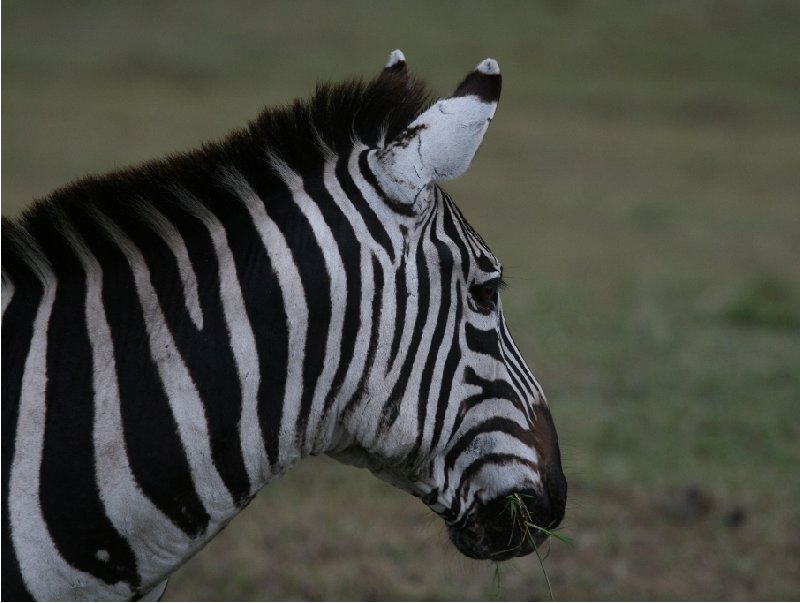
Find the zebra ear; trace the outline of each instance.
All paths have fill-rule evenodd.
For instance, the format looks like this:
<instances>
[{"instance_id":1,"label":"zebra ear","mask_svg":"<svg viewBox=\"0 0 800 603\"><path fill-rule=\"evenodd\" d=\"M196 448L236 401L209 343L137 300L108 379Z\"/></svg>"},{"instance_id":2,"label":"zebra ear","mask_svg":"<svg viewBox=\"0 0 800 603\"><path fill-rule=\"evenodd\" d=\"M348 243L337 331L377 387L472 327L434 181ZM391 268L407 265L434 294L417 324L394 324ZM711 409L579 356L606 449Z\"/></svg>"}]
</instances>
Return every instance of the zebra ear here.
<instances>
[{"instance_id":1,"label":"zebra ear","mask_svg":"<svg viewBox=\"0 0 800 603\"><path fill-rule=\"evenodd\" d=\"M473 72L469 74L450 97L439 100L414 120L410 125L385 147L371 152L369 158L370 164L384 192L394 200L406 204L414 204L421 194L435 183L456 178L464 173L469 167L495 112L501 89L501 78L498 63L492 59L486 59L479 64ZM390 59L387 69L394 65Z\"/></svg>"},{"instance_id":2,"label":"zebra ear","mask_svg":"<svg viewBox=\"0 0 800 603\"><path fill-rule=\"evenodd\" d=\"M390 55L381 75L404 74L407 72L407 66L405 57L402 51L396 48Z\"/></svg>"}]
</instances>

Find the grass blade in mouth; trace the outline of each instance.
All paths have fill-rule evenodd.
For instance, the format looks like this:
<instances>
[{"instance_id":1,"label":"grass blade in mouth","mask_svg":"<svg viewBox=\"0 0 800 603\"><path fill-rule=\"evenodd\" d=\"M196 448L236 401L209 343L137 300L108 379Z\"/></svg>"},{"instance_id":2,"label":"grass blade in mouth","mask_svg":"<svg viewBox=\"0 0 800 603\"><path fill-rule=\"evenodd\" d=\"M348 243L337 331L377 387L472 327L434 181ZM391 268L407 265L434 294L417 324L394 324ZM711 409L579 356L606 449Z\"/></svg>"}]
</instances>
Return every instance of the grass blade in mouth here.
<instances>
[{"instance_id":1,"label":"grass blade in mouth","mask_svg":"<svg viewBox=\"0 0 800 603\"><path fill-rule=\"evenodd\" d=\"M522 533L522 542L526 541L530 544L538 559L547 587L550 600L555 601L552 586L547 572L544 563L549 554L543 556L539 550L535 539L536 535L543 534L566 543L572 543L573 539L561 532L559 528L553 528L538 526L532 520L530 512L524 502L523 495L517 493L507 496L506 500L513 527L519 527ZM501 561L492 561L494 568L494 575L495 597L497 601L502 598ZM512 528L509 543L511 547L514 533Z\"/></svg>"}]
</instances>

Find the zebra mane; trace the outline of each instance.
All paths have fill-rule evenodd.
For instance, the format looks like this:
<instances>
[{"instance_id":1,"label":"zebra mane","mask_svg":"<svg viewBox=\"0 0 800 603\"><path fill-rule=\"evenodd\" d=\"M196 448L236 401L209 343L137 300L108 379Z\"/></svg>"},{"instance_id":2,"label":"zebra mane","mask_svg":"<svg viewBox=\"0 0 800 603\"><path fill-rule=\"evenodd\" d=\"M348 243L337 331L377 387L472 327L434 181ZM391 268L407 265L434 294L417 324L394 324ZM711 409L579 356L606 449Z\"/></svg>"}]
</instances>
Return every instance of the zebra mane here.
<instances>
[{"instance_id":1,"label":"zebra mane","mask_svg":"<svg viewBox=\"0 0 800 603\"><path fill-rule=\"evenodd\" d=\"M90 175L69 184L36 201L16 219L2 218L3 267L13 276L19 263L30 266L29 240L36 240L54 262L54 272L59 272L55 249L64 244L60 226L64 219L83 226L82 234L91 238L103 236L95 218L102 214L125 229L143 228L147 206L163 207L159 202L177 188L190 190L201 202L224 214L233 211L204 194L218 186L221 172L234 168L249 180L256 180L261 196L280 195L285 187L271 166L281 164L304 177L317 173L331 153L339 155L348 154L356 144L377 147L394 138L431 104L432 96L424 84L406 72L387 70L371 81L353 80L336 84L318 84L312 97L275 108L267 108L245 128L233 132L221 140L204 144L201 148L100 175Z\"/></svg>"},{"instance_id":2,"label":"zebra mane","mask_svg":"<svg viewBox=\"0 0 800 603\"><path fill-rule=\"evenodd\" d=\"M425 85L408 74L387 71L368 83L352 81L341 84L319 84L310 100L298 100L283 108L265 110L250 126L250 132L259 140L266 141L270 153L298 173L302 173L309 163L324 161L328 149L337 155L348 153L358 141L372 148L382 146L385 140L390 140L396 136L430 105L432 98Z\"/></svg>"}]
</instances>

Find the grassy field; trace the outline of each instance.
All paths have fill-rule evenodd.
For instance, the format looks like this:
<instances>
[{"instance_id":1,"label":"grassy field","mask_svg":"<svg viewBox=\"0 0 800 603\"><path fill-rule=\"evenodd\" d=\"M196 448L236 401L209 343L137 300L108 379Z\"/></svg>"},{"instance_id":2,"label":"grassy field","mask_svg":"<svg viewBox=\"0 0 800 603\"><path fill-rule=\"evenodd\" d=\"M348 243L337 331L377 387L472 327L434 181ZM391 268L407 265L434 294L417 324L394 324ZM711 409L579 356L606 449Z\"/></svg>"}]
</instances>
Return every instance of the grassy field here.
<instances>
[{"instance_id":1,"label":"grassy field","mask_svg":"<svg viewBox=\"0 0 800 603\"><path fill-rule=\"evenodd\" d=\"M444 94L486 55L498 58L504 75L504 99L471 173L447 188L504 263L511 286L503 295L511 329L547 392L559 431L570 491L565 528L573 543L554 542L545 563L556 599L798 599L800 593L800 101L800 2L742 1L477 3L255 2L44 2L12 0L2 3L2 210L12 216L33 198L87 172L99 172L190 147L245 124L264 106L307 95L316 81L375 74L395 46L404 49L411 67ZM547 599L546 581L534 556L502 564L499 590L490 564L464 560L448 542L442 524L417 501L357 470L312 458L264 491L218 538L174 577L166 599Z\"/></svg>"}]
</instances>

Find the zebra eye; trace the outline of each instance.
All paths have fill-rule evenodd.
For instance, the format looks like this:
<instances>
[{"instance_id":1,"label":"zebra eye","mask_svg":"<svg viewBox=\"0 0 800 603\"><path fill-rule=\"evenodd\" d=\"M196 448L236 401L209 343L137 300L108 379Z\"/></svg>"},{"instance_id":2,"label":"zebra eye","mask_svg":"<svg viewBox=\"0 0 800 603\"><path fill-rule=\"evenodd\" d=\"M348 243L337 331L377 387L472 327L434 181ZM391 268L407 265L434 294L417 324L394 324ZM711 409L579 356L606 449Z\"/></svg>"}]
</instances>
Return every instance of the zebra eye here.
<instances>
[{"instance_id":1,"label":"zebra eye","mask_svg":"<svg viewBox=\"0 0 800 603\"><path fill-rule=\"evenodd\" d=\"M498 297L498 290L501 283L496 279L485 283L473 285L470 289L470 293L478 311L484 314L488 314L496 308Z\"/></svg>"}]
</instances>

